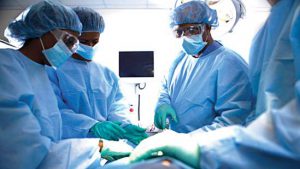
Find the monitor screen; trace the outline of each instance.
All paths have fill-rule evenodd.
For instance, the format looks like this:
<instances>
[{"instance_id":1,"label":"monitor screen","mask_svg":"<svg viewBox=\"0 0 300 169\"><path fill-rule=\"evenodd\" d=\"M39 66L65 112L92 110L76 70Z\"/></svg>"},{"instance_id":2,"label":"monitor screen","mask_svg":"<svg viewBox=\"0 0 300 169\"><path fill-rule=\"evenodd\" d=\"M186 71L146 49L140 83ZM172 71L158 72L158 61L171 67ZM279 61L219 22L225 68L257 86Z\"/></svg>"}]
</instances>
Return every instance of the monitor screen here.
<instances>
[{"instance_id":1,"label":"monitor screen","mask_svg":"<svg viewBox=\"0 0 300 169\"><path fill-rule=\"evenodd\" d=\"M154 77L154 52L152 51L120 51L119 54L119 75L121 78L124 77Z\"/></svg>"}]
</instances>

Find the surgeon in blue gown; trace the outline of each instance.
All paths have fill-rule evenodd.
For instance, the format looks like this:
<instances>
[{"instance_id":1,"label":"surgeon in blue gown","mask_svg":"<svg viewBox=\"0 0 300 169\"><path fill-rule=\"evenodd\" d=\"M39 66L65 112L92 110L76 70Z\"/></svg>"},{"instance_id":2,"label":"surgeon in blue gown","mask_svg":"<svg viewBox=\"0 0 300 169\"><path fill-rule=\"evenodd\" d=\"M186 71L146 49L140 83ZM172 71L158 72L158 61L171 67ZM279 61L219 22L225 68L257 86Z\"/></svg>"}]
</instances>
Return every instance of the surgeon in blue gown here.
<instances>
[{"instance_id":1,"label":"surgeon in blue gown","mask_svg":"<svg viewBox=\"0 0 300 169\"><path fill-rule=\"evenodd\" d=\"M77 38L81 32L82 26L79 19L73 10L58 3L50 1L42 1L29 7L23 12L12 22L8 26L5 31L5 36L9 39L11 43L21 45L21 49L0 49L0 86L1 90L0 99L0 149L1 153L0 158L0 169L25 169L47 168L51 169L56 168L99 168L99 154L98 139L68 139L62 140L62 121L55 95L53 91L45 69L45 65L49 65L58 67L64 63L72 54L76 50Z\"/></svg>"},{"instance_id":2,"label":"surgeon in blue gown","mask_svg":"<svg viewBox=\"0 0 300 169\"><path fill-rule=\"evenodd\" d=\"M251 62L259 60L263 61L260 66L250 67L251 71L260 72L260 76L251 82L260 85L257 95L257 101L265 99L263 103L258 102L258 104L265 104L266 110L255 120L250 125L245 128L238 126L227 127L206 133L188 134L180 134L173 132L167 132L156 135L143 141L132 153L130 158L132 162L140 161L151 157L159 152L164 155L174 157L196 168L208 169L223 168L251 168L260 169L271 168L275 169L294 168L299 168L300 164L300 144L299 140L300 136L300 63L300 1L296 0L271 0L273 5L270 16L261 30L253 43L251 55ZM276 30L278 26L281 30ZM260 83L263 79L264 83Z\"/></svg>"},{"instance_id":3,"label":"surgeon in blue gown","mask_svg":"<svg viewBox=\"0 0 300 169\"><path fill-rule=\"evenodd\" d=\"M172 11L171 20L171 26L177 38L181 38L182 42L182 51L176 58L163 82L162 90L157 104L154 121L155 125L161 129L166 129L166 118L170 119L170 127L173 131L184 133L193 132L206 132L219 128L235 124L244 124L245 120L251 112L253 105L252 91L249 79L247 63L236 53L213 39L210 33L211 27L218 27L218 20L216 11L211 9L202 1L192 1L183 4Z\"/></svg>"},{"instance_id":4,"label":"surgeon in blue gown","mask_svg":"<svg viewBox=\"0 0 300 169\"><path fill-rule=\"evenodd\" d=\"M55 70L52 68L47 69L48 74L51 81L58 100L59 107L62 115L63 124L64 138L73 138L96 137L112 140L126 139L135 144L137 144L147 136L144 129L132 124L129 118L129 107L120 89L117 76L109 69L91 60L95 55L95 47L99 42L100 36L104 30L105 24L102 16L91 8L81 7L76 7L74 10L82 23L83 27L81 36L79 38L79 47L76 52L65 64Z\"/></svg>"},{"instance_id":5,"label":"surgeon in blue gown","mask_svg":"<svg viewBox=\"0 0 300 169\"><path fill-rule=\"evenodd\" d=\"M252 45L250 53L251 58L249 63L251 68L249 72L254 96L257 100L255 112L250 120L256 119L254 118L271 108L279 108L286 104L290 100L294 97L294 91L289 89L294 88L295 80L296 82L295 76L293 59L287 54L285 58L281 55L277 55L281 57L281 58L271 60L271 56L273 52L280 52L276 50L265 50L271 48L276 45L278 36L285 27L285 21L288 20L289 15L287 10L281 10L284 8L290 8L290 5L294 2L290 1L284 2L286 3L280 2L281 5L277 5L272 8L273 13L266 22L264 26L257 34ZM261 79L261 74L266 74L264 73L272 74L272 76L267 76ZM276 69L269 69L269 66L274 66L275 64L279 67ZM281 88L274 88L273 82L281 86ZM267 42L264 47L266 48L262 48L261 42ZM285 60L285 64L279 64L274 62L282 62L282 60ZM291 52L291 50L286 51L279 51L285 53ZM271 26L276 22L277 26ZM286 80L281 80L284 78Z\"/></svg>"}]
</instances>

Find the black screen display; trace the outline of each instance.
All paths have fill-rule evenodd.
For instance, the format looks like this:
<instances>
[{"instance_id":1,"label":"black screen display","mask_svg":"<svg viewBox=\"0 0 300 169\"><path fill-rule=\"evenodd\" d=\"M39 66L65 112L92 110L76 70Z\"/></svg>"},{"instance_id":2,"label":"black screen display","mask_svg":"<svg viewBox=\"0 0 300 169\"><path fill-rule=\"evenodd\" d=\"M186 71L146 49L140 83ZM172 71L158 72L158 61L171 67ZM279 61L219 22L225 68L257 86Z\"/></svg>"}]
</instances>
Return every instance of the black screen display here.
<instances>
[{"instance_id":1,"label":"black screen display","mask_svg":"<svg viewBox=\"0 0 300 169\"><path fill-rule=\"evenodd\" d=\"M152 51L120 51L119 54L119 76L122 77L154 77L154 52Z\"/></svg>"}]
</instances>

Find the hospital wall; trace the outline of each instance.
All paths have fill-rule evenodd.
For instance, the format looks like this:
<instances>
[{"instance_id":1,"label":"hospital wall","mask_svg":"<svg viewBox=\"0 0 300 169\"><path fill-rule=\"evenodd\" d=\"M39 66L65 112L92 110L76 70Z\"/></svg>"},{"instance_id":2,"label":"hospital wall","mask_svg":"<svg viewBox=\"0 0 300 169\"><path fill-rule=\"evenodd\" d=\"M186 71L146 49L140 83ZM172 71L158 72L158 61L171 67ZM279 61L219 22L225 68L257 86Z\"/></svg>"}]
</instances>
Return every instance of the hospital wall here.
<instances>
[{"instance_id":1,"label":"hospital wall","mask_svg":"<svg viewBox=\"0 0 300 169\"><path fill-rule=\"evenodd\" d=\"M140 94L141 101L140 105L141 115L141 125L146 126L152 124L155 106L159 93L161 80L164 74L167 72L169 65L181 48L180 45L180 39L175 39L168 24L169 22L169 14L170 10L166 9L149 9L145 10L139 9L95 9L103 15L106 26L104 31L100 38L100 43L96 46L97 50L97 54L94 60L110 68L118 75L118 51L154 51L154 71L155 77L147 81L146 89L140 91L136 91L135 84L138 81L124 82L121 78L121 83L122 89L129 103L133 105L134 111L133 113L128 113L137 121L137 94ZM215 38L221 41L225 46L234 50L238 53L248 62L248 58L249 48L253 37L268 15L268 11L257 9L252 10L248 10L246 16L237 25L232 33L226 34ZM20 10L1 10L0 13L1 18L0 23L1 39L3 39L3 32L8 23L20 13Z\"/></svg>"},{"instance_id":2,"label":"hospital wall","mask_svg":"<svg viewBox=\"0 0 300 169\"><path fill-rule=\"evenodd\" d=\"M146 88L144 90L136 92L134 82L130 83L124 82L121 80L122 88L130 103L134 105L134 117L136 120L137 106L137 94L140 94L141 101L140 105L141 115L141 125L146 126L152 124L155 106L159 93L161 80L168 69L170 64L176 55L181 49L181 41L173 36L171 29L169 27L169 15L170 11L165 9L163 10L140 10L136 9L126 10L122 10L118 9L114 10L105 10L98 10L104 17L106 24L105 32L101 35L98 55L94 60L109 67L118 74L118 51L134 51L153 50L155 59L154 72L155 76L156 77L147 82ZM248 58L249 50L253 37L268 15L268 11L260 9L249 9L245 17L239 21L232 33L221 35L215 38L221 41L225 46L234 50L238 53L248 62Z\"/></svg>"},{"instance_id":3,"label":"hospital wall","mask_svg":"<svg viewBox=\"0 0 300 169\"><path fill-rule=\"evenodd\" d=\"M122 88L130 104L132 104L134 108L134 119L137 120L138 103L137 105L138 94L140 94L140 102L141 124L145 126L149 125L153 120L154 108L159 92L161 79L168 69L170 63L179 51L180 49L180 41L174 37L168 24L169 16L169 10L159 10L161 9L152 10L130 9L132 10L117 9L115 10L98 10L104 17L106 25L104 33L100 37L99 51L95 61L108 66L118 74L118 51L154 51L154 73L155 77L147 80L145 89L138 91L136 91L135 83L143 81L132 80L128 84L128 81L124 82L121 78Z\"/></svg>"}]
</instances>

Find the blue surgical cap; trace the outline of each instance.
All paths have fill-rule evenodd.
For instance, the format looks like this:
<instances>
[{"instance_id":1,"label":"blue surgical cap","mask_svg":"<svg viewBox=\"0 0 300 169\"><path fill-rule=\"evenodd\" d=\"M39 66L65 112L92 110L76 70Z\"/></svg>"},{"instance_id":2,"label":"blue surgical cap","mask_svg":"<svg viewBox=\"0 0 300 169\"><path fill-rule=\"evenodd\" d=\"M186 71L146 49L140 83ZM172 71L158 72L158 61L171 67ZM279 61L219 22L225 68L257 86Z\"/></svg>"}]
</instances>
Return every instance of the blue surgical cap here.
<instances>
[{"instance_id":1,"label":"blue surgical cap","mask_svg":"<svg viewBox=\"0 0 300 169\"><path fill-rule=\"evenodd\" d=\"M177 25L184 24L186 24L205 23L214 27L218 27L218 22L217 13L216 11L208 7L208 6L205 2L201 1L197 0L199 1L190 1L182 4L174 9L171 14L171 20L170 27L172 27L172 28Z\"/></svg>"},{"instance_id":2,"label":"blue surgical cap","mask_svg":"<svg viewBox=\"0 0 300 169\"><path fill-rule=\"evenodd\" d=\"M13 21L9 24L5 31L5 37L13 44L17 45L17 46L21 45L28 39L41 37L44 34L52 30L57 29L62 29L71 30L76 32L81 33L82 25L79 19L74 11L70 8L56 2L50 1L42 1L38 3L29 7L24 11Z\"/></svg>"},{"instance_id":3,"label":"blue surgical cap","mask_svg":"<svg viewBox=\"0 0 300 169\"><path fill-rule=\"evenodd\" d=\"M105 26L103 18L100 14L93 10L94 9L83 7L77 7L73 9L75 11L79 18L83 26L82 31L83 32L98 32L102 33L104 30Z\"/></svg>"}]
</instances>

